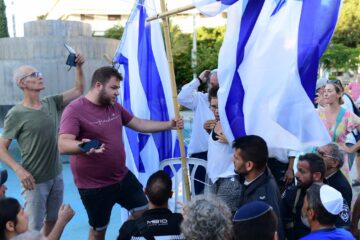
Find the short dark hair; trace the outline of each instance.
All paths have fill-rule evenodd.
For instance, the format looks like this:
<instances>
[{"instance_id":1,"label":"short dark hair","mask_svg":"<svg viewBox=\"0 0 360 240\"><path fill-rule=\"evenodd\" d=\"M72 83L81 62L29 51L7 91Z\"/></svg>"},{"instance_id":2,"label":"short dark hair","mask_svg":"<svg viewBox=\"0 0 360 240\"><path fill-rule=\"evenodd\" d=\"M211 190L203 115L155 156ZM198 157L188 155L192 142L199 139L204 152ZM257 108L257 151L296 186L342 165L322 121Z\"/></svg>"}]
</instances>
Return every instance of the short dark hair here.
<instances>
[{"instance_id":1,"label":"short dark hair","mask_svg":"<svg viewBox=\"0 0 360 240\"><path fill-rule=\"evenodd\" d=\"M335 224L337 219L337 215L334 215L328 212L323 205L320 198L320 189L323 184L314 183L307 189L306 196L308 204L308 208L309 208L313 209L316 213L316 218L320 224L325 225L331 225Z\"/></svg>"},{"instance_id":2,"label":"short dark hair","mask_svg":"<svg viewBox=\"0 0 360 240\"><path fill-rule=\"evenodd\" d=\"M211 102L211 99L214 98L218 98L217 95L217 94L219 87L215 86L215 87L209 89L208 96L208 101Z\"/></svg>"},{"instance_id":3,"label":"short dark hair","mask_svg":"<svg viewBox=\"0 0 360 240\"><path fill-rule=\"evenodd\" d=\"M95 71L93 74L91 84L91 88L93 88L95 86L96 82L99 82L104 85L105 84L110 80L110 78L114 76L115 77L120 81L123 79L120 73L115 68L107 66L103 67L101 67L96 70Z\"/></svg>"},{"instance_id":4,"label":"short dark hair","mask_svg":"<svg viewBox=\"0 0 360 240\"><path fill-rule=\"evenodd\" d=\"M9 221L13 221L16 226L17 222L17 214L21 211L21 207L19 203L15 198L5 197L0 199L0 239L6 239L5 235L6 229L6 223Z\"/></svg>"},{"instance_id":5,"label":"short dark hair","mask_svg":"<svg viewBox=\"0 0 360 240\"><path fill-rule=\"evenodd\" d=\"M299 161L307 161L309 164L310 171L312 174L320 171L322 179L324 177L326 169L324 161L321 157L316 154L312 153L306 153L308 154L300 155L299 157Z\"/></svg>"},{"instance_id":6,"label":"short dark hair","mask_svg":"<svg viewBox=\"0 0 360 240\"><path fill-rule=\"evenodd\" d=\"M147 182L146 187L146 194L149 199L150 202L158 206L165 204L171 196L172 194L172 182L170 177L165 171L161 170L159 170L150 176Z\"/></svg>"},{"instance_id":7,"label":"short dark hair","mask_svg":"<svg viewBox=\"0 0 360 240\"><path fill-rule=\"evenodd\" d=\"M241 152L241 157L246 161L252 161L254 164L256 169L261 170L263 170L266 166L268 158L268 149L265 140L258 136L254 135L250 135L242 137L241 137L234 140L232 146L235 150L240 148Z\"/></svg>"},{"instance_id":8,"label":"short dark hair","mask_svg":"<svg viewBox=\"0 0 360 240\"><path fill-rule=\"evenodd\" d=\"M233 224L234 236L234 240L250 239L273 240L275 232L276 232L278 227L278 223L277 218L272 208L271 210L260 216L261 217L254 218L250 220L238 222L234 222ZM261 229L258 227L261 226Z\"/></svg>"}]
</instances>

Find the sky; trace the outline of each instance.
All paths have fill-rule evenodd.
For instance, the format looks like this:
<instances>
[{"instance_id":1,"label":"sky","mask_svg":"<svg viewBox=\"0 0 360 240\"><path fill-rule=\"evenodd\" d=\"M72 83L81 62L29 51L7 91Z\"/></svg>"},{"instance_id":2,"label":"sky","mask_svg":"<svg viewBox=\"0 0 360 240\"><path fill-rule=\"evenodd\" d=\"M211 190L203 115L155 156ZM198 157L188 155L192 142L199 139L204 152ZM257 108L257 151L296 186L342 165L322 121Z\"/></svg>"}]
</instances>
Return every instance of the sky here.
<instances>
[{"instance_id":1,"label":"sky","mask_svg":"<svg viewBox=\"0 0 360 240\"><path fill-rule=\"evenodd\" d=\"M23 25L24 23L29 21L36 20L36 17L44 14L45 10L50 8L54 0L5 0L7 18L8 22L8 26L9 34L12 38L14 35L13 16L15 17L15 27L16 37L22 37L24 32Z\"/></svg>"},{"instance_id":2,"label":"sky","mask_svg":"<svg viewBox=\"0 0 360 240\"><path fill-rule=\"evenodd\" d=\"M57 0L5 0L7 18L8 22L8 28L10 37L14 37L14 29L15 31L16 37L23 37L24 31L24 23L30 21L37 20L37 16L45 14ZM183 1L175 0L165 0L171 5L170 9L173 9L182 6L186 5L192 2L191 0L181 0ZM127 3L128 4L134 2L136 0L119 0ZM15 19L15 27L13 24L13 16Z\"/></svg>"}]
</instances>

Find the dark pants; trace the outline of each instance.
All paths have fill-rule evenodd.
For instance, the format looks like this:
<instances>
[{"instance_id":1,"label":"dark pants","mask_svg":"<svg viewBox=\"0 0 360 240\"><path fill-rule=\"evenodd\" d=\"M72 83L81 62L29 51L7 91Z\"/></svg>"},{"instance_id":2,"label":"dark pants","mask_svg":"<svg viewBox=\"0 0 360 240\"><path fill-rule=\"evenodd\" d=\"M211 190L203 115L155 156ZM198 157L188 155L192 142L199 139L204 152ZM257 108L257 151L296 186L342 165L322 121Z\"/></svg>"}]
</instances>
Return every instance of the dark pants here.
<instances>
[{"instance_id":1,"label":"dark pants","mask_svg":"<svg viewBox=\"0 0 360 240\"><path fill-rule=\"evenodd\" d=\"M205 182L206 171L207 170L201 167L198 167L196 171L194 176L194 178L200 181L197 181L195 180L194 184L195 192L196 195L201 194L204 192L204 188L205 186L202 182ZM207 161L207 151L203 152L197 153L195 153L189 156L192 158L197 158L202 159ZM190 170L191 172L191 169Z\"/></svg>"}]
</instances>

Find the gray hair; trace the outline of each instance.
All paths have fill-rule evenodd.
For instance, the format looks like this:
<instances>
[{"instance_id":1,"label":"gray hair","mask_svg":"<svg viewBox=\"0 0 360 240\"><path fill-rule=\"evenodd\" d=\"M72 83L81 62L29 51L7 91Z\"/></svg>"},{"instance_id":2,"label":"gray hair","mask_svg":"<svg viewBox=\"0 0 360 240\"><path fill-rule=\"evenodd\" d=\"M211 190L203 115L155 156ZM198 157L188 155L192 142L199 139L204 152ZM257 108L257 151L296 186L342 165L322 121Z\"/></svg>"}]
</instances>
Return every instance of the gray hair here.
<instances>
[{"instance_id":1,"label":"gray hair","mask_svg":"<svg viewBox=\"0 0 360 240\"><path fill-rule=\"evenodd\" d=\"M13 73L13 80L18 86L19 88L20 86L20 81L24 76L24 71L25 69L30 68L34 69L34 67L29 65L25 65L21 66L15 69Z\"/></svg>"},{"instance_id":2,"label":"gray hair","mask_svg":"<svg viewBox=\"0 0 360 240\"><path fill-rule=\"evenodd\" d=\"M330 150L330 154L329 155L334 159L338 160L339 162L338 168L341 168L343 166L344 162L344 152L342 151L337 143L330 143L326 145Z\"/></svg>"},{"instance_id":3,"label":"gray hair","mask_svg":"<svg viewBox=\"0 0 360 240\"><path fill-rule=\"evenodd\" d=\"M47 239L38 231L30 230L16 236L10 239L13 240L43 240Z\"/></svg>"},{"instance_id":4,"label":"gray hair","mask_svg":"<svg viewBox=\"0 0 360 240\"><path fill-rule=\"evenodd\" d=\"M220 199L214 196L206 198L203 194L192 199L185 207L184 219L181 225L181 230L186 240L201 240L205 239L220 240L231 240L233 237L232 223L231 218L232 216L229 207Z\"/></svg>"}]
</instances>

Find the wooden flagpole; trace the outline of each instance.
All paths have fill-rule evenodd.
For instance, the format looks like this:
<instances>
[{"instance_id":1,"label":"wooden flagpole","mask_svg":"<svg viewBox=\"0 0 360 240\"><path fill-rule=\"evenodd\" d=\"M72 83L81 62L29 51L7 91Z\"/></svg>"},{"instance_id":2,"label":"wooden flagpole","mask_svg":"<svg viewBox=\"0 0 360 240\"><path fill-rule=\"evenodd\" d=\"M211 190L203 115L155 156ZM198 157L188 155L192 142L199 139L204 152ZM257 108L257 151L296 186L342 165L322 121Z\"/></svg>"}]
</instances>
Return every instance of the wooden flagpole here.
<instances>
[{"instance_id":1,"label":"wooden flagpole","mask_svg":"<svg viewBox=\"0 0 360 240\"><path fill-rule=\"evenodd\" d=\"M172 93L173 105L174 103L175 116L178 117L180 116L179 111L179 106L177 96L177 91L174 71L174 67L172 53L170 38L170 31L169 26L168 17L163 17L163 23L165 43L167 56L169 67L170 76ZM181 155L182 175L185 188L185 192L186 200L190 202L190 189L188 171L187 167L183 135L182 130L177 130L179 141ZM161 11L166 12L165 0L160 0L161 6Z\"/></svg>"},{"instance_id":2,"label":"wooden flagpole","mask_svg":"<svg viewBox=\"0 0 360 240\"><path fill-rule=\"evenodd\" d=\"M148 18L147 19L148 22L153 20L166 17L172 15L189 10L193 9L196 7L192 4L190 4L182 7L167 11L167 10L154 16L152 16Z\"/></svg>"}]
</instances>

